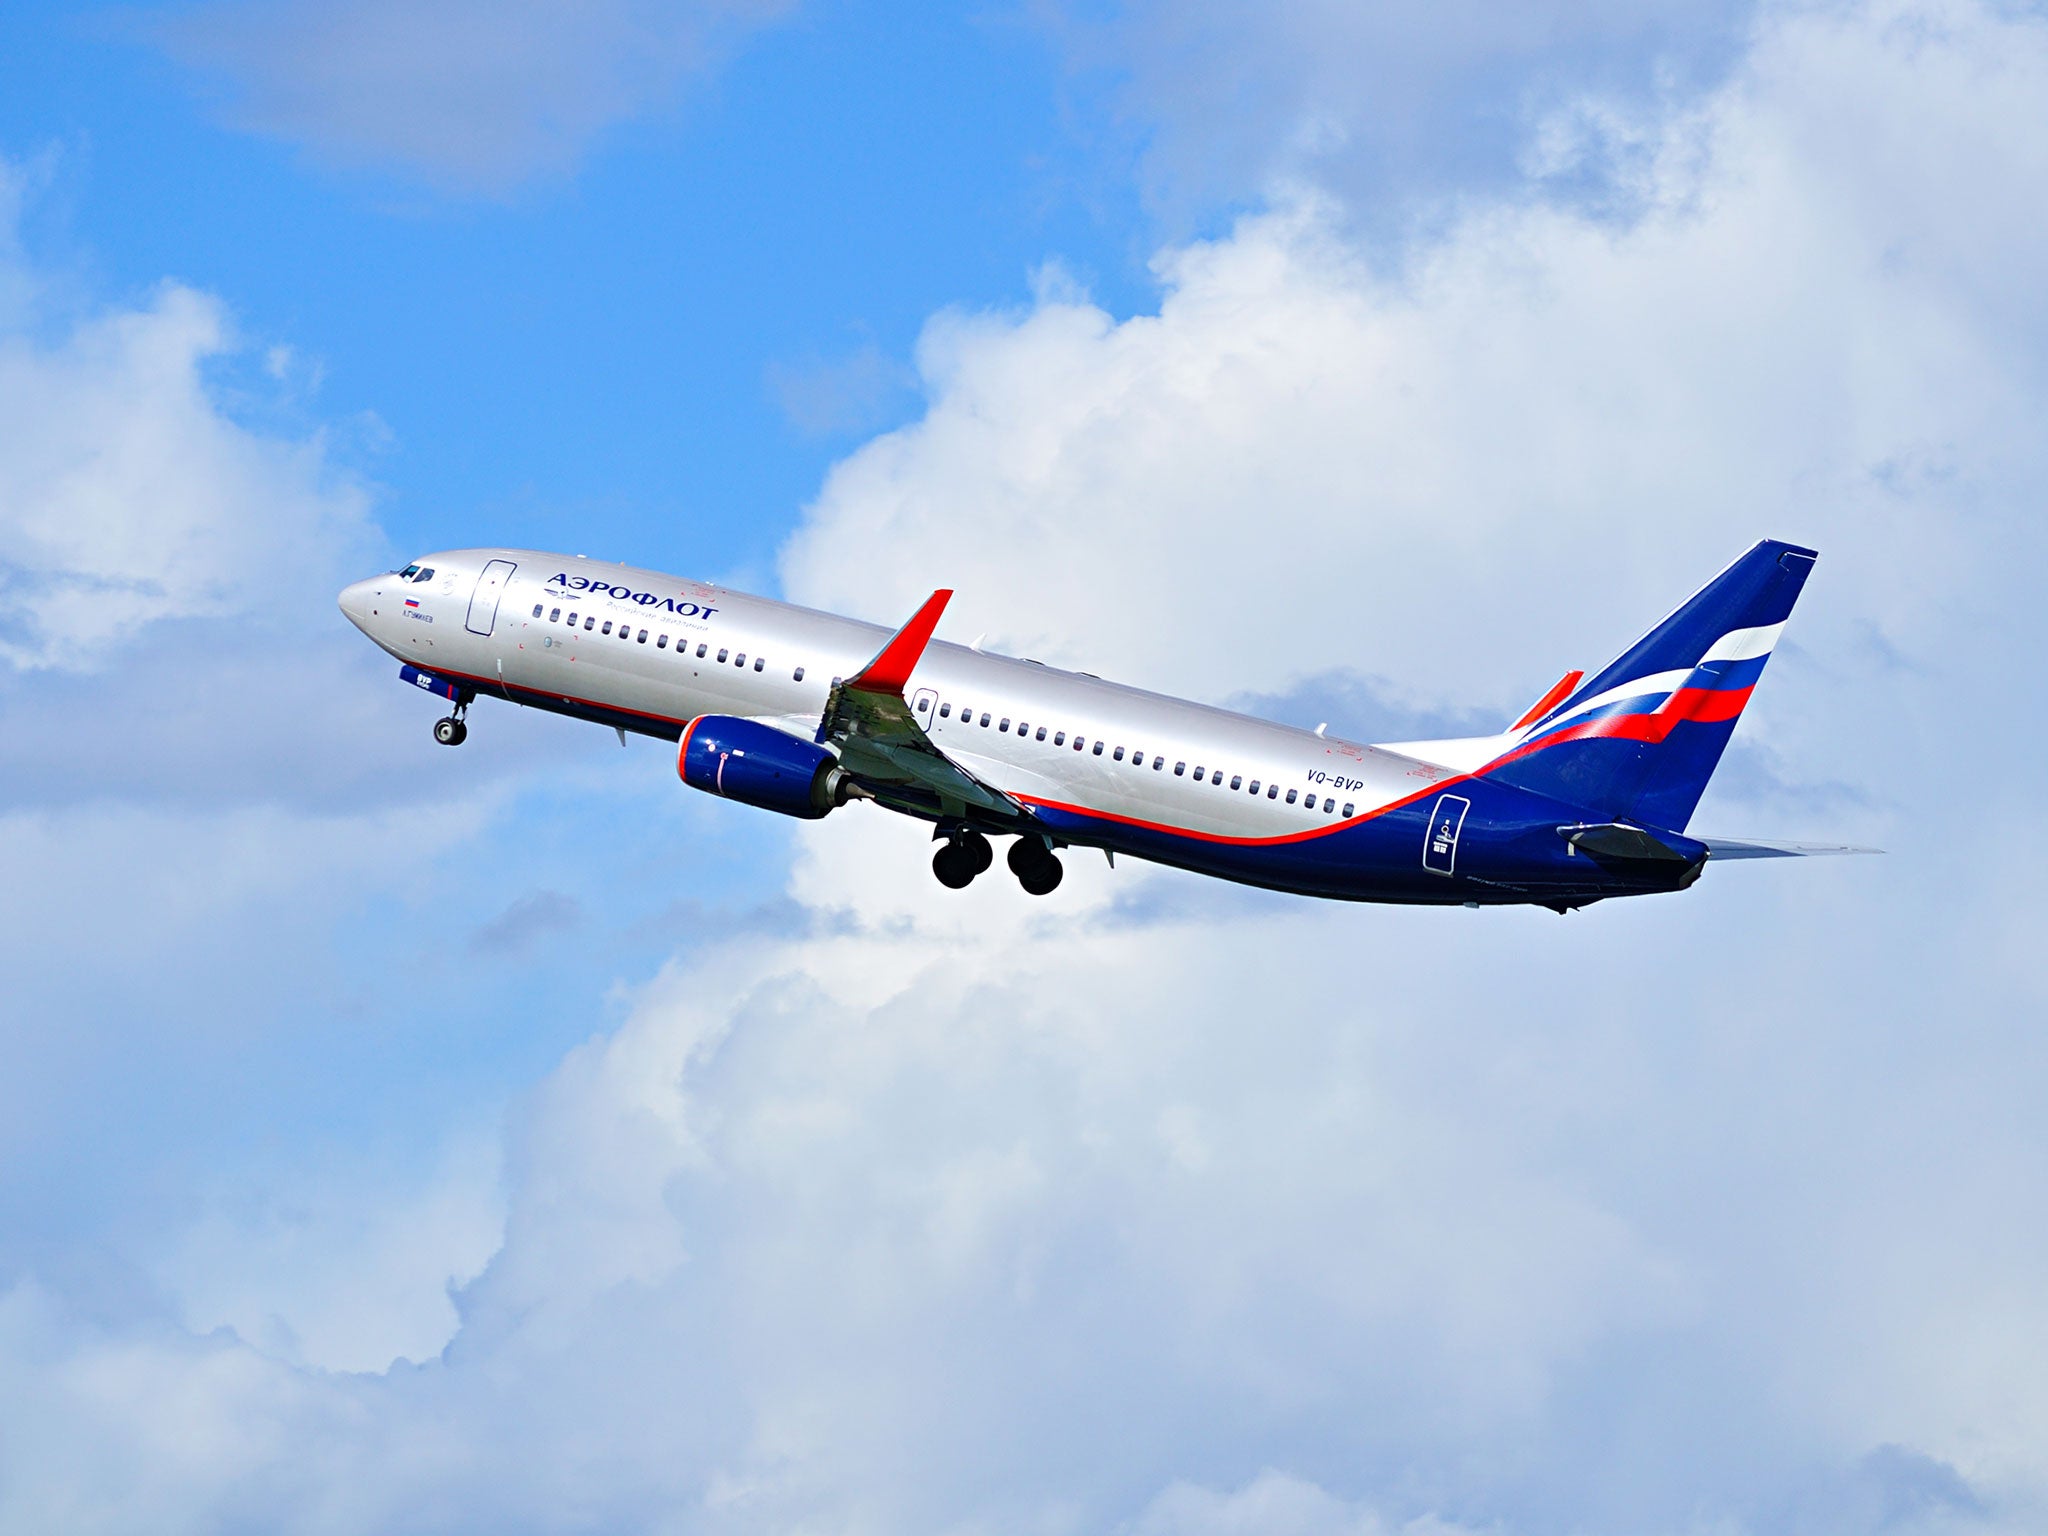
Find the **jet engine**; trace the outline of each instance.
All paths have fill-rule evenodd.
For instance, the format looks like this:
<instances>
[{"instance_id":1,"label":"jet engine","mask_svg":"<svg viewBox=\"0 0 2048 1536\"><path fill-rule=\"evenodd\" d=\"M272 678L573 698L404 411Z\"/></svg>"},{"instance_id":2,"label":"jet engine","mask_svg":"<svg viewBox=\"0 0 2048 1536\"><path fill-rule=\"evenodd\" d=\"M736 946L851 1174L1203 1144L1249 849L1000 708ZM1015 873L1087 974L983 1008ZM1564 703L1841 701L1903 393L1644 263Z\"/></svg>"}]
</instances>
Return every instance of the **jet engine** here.
<instances>
[{"instance_id":1,"label":"jet engine","mask_svg":"<svg viewBox=\"0 0 2048 1536\"><path fill-rule=\"evenodd\" d=\"M685 729L679 745L678 772L685 785L784 815L817 820L860 791L827 749L754 720L710 714L696 718Z\"/></svg>"}]
</instances>

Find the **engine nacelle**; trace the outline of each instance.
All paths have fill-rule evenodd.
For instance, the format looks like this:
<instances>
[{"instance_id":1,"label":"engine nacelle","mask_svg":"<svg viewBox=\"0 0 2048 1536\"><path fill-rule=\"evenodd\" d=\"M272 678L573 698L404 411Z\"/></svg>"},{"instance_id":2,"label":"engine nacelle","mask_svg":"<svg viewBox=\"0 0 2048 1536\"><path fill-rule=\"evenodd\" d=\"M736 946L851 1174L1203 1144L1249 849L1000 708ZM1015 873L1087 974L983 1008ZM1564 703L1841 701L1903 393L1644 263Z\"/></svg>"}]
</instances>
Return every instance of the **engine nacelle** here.
<instances>
[{"instance_id":1,"label":"engine nacelle","mask_svg":"<svg viewBox=\"0 0 2048 1536\"><path fill-rule=\"evenodd\" d=\"M678 770L684 784L733 800L799 818L816 819L843 804L856 790L832 753L815 744L750 719L706 714L690 722L679 741Z\"/></svg>"}]
</instances>

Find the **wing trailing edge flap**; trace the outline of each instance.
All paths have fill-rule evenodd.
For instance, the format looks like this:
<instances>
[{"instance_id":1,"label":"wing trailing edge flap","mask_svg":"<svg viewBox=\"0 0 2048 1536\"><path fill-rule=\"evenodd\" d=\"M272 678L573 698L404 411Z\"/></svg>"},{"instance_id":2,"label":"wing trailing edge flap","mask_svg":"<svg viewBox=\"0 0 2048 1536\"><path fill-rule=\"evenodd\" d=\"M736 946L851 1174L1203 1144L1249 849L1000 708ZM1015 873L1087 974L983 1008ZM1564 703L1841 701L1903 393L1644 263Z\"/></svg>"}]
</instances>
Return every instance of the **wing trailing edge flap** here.
<instances>
[{"instance_id":1,"label":"wing trailing edge flap","mask_svg":"<svg viewBox=\"0 0 2048 1536\"><path fill-rule=\"evenodd\" d=\"M864 785L878 790L892 787L922 790L936 798L943 813L957 815L975 809L1004 820L1029 821L1030 813L1019 801L985 783L935 746L915 717L904 691L953 593L948 588L934 592L910 619L857 674L835 683L817 727L817 741L837 747L842 766Z\"/></svg>"}]
</instances>

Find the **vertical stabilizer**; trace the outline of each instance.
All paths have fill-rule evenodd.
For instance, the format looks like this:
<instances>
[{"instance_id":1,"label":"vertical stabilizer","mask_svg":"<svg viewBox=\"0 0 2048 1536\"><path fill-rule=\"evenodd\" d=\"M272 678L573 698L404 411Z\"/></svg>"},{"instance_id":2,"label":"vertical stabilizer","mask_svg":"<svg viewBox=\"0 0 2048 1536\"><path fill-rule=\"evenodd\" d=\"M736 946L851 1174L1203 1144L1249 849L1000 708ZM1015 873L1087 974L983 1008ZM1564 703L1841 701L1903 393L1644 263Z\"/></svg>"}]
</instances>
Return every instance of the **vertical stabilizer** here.
<instances>
[{"instance_id":1,"label":"vertical stabilizer","mask_svg":"<svg viewBox=\"0 0 2048 1536\"><path fill-rule=\"evenodd\" d=\"M1597 813L1653 827L1684 830L1817 558L1815 551L1768 539L1758 543L1626 652L1523 730L1520 739L1481 773Z\"/></svg>"}]
</instances>

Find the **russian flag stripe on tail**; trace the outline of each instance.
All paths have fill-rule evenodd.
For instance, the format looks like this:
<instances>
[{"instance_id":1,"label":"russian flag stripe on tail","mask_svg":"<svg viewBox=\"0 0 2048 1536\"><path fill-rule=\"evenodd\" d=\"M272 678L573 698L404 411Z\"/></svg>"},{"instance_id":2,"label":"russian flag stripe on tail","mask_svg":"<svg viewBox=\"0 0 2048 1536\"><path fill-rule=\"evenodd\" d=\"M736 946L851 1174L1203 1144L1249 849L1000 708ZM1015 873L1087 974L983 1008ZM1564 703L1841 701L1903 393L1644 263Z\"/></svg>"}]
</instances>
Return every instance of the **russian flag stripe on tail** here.
<instances>
[{"instance_id":1,"label":"russian flag stripe on tail","mask_svg":"<svg viewBox=\"0 0 2048 1536\"><path fill-rule=\"evenodd\" d=\"M1481 771L1486 775L1610 817L1675 831L1683 831L1744 709L1818 554L1812 550L1768 539L1758 543L1626 652L1523 730L1519 740Z\"/></svg>"}]
</instances>

